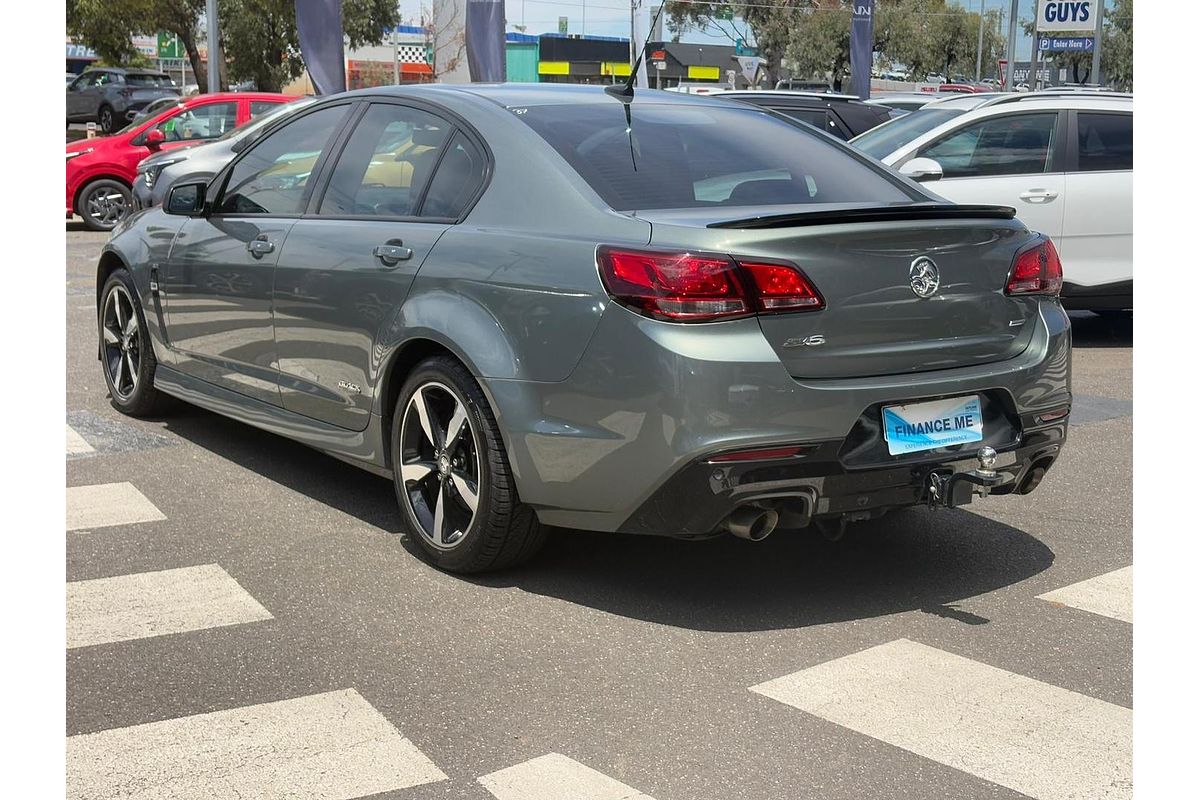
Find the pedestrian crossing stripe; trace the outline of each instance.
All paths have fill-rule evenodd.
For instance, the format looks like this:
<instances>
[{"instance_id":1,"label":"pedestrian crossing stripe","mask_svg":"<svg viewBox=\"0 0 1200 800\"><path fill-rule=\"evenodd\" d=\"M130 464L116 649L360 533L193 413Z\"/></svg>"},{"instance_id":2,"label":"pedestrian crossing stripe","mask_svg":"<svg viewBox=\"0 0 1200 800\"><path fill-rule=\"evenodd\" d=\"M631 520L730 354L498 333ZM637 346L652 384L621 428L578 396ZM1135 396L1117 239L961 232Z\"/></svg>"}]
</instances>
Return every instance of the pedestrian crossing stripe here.
<instances>
[{"instance_id":1,"label":"pedestrian crossing stripe","mask_svg":"<svg viewBox=\"0 0 1200 800\"><path fill-rule=\"evenodd\" d=\"M68 800L109 800L115 797L136 799L253 797L257 800L303 797L307 800L345 800L446 780L446 775L354 689L343 690L68 737L66 765Z\"/></svg>"},{"instance_id":2,"label":"pedestrian crossing stripe","mask_svg":"<svg viewBox=\"0 0 1200 800\"><path fill-rule=\"evenodd\" d=\"M104 527L166 520L161 511L130 483L124 482L66 488L67 520L66 531L87 530Z\"/></svg>"},{"instance_id":3,"label":"pedestrian crossing stripe","mask_svg":"<svg viewBox=\"0 0 1200 800\"><path fill-rule=\"evenodd\" d=\"M1129 566L1040 595L1039 599L1067 606L1130 623L1133 623L1133 567Z\"/></svg>"},{"instance_id":4,"label":"pedestrian crossing stripe","mask_svg":"<svg viewBox=\"0 0 1200 800\"><path fill-rule=\"evenodd\" d=\"M94 448L76 431L70 425L66 425L66 453L68 456L73 455L81 455L94 452Z\"/></svg>"},{"instance_id":5,"label":"pedestrian crossing stripe","mask_svg":"<svg viewBox=\"0 0 1200 800\"><path fill-rule=\"evenodd\" d=\"M478 778L479 782L498 800L654 800L650 797L617 780L561 754L553 752Z\"/></svg>"},{"instance_id":6,"label":"pedestrian crossing stripe","mask_svg":"<svg viewBox=\"0 0 1200 800\"><path fill-rule=\"evenodd\" d=\"M753 686L750 690L849 729L1041 800L1114 800L1132 797L1132 710L904 639L900 639Z\"/></svg>"},{"instance_id":7,"label":"pedestrian crossing stripe","mask_svg":"<svg viewBox=\"0 0 1200 800\"><path fill-rule=\"evenodd\" d=\"M67 583L67 648L72 648L172 634L272 619L272 615L217 563L197 566Z\"/></svg>"}]
</instances>

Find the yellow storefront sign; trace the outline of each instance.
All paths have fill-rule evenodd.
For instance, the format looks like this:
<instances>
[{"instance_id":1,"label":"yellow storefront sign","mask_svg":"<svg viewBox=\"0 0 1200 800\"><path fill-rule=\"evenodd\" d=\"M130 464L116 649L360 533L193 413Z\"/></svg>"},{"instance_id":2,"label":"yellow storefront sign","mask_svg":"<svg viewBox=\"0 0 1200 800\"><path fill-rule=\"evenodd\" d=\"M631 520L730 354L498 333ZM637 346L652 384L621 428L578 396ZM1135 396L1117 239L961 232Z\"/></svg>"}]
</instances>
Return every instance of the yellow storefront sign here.
<instances>
[{"instance_id":1,"label":"yellow storefront sign","mask_svg":"<svg viewBox=\"0 0 1200 800\"><path fill-rule=\"evenodd\" d=\"M602 62L601 67L601 75L623 77L628 77L631 73L631 67L629 63L625 62Z\"/></svg>"},{"instance_id":2,"label":"yellow storefront sign","mask_svg":"<svg viewBox=\"0 0 1200 800\"><path fill-rule=\"evenodd\" d=\"M538 70L539 74L552 75L569 75L570 69L570 62L565 62L539 61L538 66Z\"/></svg>"},{"instance_id":3,"label":"yellow storefront sign","mask_svg":"<svg viewBox=\"0 0 1200 800\"><path fill-rule=\"evenodd\" d=\"M719 67L713 66L689 66L687 76L689 79L712 80L719 80L721 77L721 71Z\"/></svg>"}]
</instances>

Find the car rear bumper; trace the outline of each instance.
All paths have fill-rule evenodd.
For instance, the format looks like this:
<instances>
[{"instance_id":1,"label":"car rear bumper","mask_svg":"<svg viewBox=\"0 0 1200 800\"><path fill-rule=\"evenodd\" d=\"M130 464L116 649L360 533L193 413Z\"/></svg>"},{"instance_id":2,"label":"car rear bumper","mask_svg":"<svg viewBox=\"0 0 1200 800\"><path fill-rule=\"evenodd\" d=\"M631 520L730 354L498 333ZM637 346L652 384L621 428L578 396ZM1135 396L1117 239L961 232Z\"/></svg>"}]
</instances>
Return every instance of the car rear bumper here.
<instances>
[{"instance_id":1,"label":"car rear bumper","mask_svg":"<svg viewBox=\"0 0 1200 800\"><path fill-rule=\"evenodd\" d=\"M978 393L988 397L1005 422L990 426L985 417L985 442L996 449L1015 482L1038 460L1055 458L1065 436L1065 421L1034 436L1037 414L1070 407L1070 322L1058 301L1042 300L1036 330L1027 349L1015 358L989 364L911 374L849 379L800 380L790 376L752 318L698 327L650 321L610 304L575 371L561 383L484 379L482 383L500 420L520 496L548 524L596 530L695 535L706 533L751 492L763 492L760 478L778 473L780 491L816 491L817 513L839 513L845 503L865 503L865 508L917 503L922 485L916 480L933 469L974 468L979 443L892 459L876 431L880 405ZM784 445L807 445L813 449L781 473L779 464L728 468L728 486L705 461L715 453Z\"/></svg>"},{"instance_id":2,"label":"car rear bumper","mask_svg":"<svg viewBox=\"0 0 1200 800\"><path fill-rule=\"evenodd\" d=\"M972 483L959 483L955 493L930 497L931 473L936 473L948 484L954 485L955 476L969 476L980 467L975 448L966 445L953 454L941 453L934 460L914 459L890 466L856 470L847 469L840 456L847 443L834 441L814 445L802 455L780 460L737 463L713 463L701 458L680 470L618 527L622 532L699 537L719 529L732 512L745 506L774 510L779 514L781 527L802 527L817 519L867 519L893 508L925 503L961 506L972 501L974 494ZM1054 424L1027 431L1016 444L1000 452L995 465L996 483L991 494L1030 493L1057 459L1067 436L1067 421L1065 417Z\"/></svg>"}]
</instances>

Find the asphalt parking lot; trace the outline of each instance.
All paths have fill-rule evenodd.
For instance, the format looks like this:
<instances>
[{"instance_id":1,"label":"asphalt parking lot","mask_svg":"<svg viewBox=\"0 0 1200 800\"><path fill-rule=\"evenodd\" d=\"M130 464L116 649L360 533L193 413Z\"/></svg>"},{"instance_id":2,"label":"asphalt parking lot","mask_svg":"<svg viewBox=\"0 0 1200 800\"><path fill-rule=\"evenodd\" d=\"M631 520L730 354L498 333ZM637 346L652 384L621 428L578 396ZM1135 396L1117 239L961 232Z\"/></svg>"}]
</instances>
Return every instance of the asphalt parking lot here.
<instances>
[{"instance_id":1,"label":"asphalt parking lot","mask_svg":"<svg viewBox=\"0 0 1200 800\"><path fill-rule=\"evenodd\" d=\"M624 798L1122 798L1131 796L1132 333L1130 323L1075 315L1074 407L1067 451L1033 496L981 500L962 510L900 512L854 529L840 543L781 531L759 544L728 538L697 542L556 531L543 554L526 568L477 579L454 578L428 567L410 551L389 482L279 438L185 405L150 422L121 417L109 404L95 352L94 266L106 236L67 222L67 348L68 626L66 722L69 797L135 797Z\"/></svg>"}]
</instances>

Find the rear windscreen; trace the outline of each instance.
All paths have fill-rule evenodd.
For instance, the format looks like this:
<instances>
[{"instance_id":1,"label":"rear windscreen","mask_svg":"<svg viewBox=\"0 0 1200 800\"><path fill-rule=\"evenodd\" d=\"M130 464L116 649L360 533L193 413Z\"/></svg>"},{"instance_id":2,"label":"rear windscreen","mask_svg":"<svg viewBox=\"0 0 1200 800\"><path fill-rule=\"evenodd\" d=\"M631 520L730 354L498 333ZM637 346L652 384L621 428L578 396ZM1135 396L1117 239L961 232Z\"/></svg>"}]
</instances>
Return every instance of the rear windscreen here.
<instances>
[{"instance_id":1,"label":"rear windscreen","mask_svg":"<svg viewBox=\"0 0 1200 800\"><path fill-rule=\"evenodd\" d=\"M941 109L923 108L870 130L851 140L851 145L876 159L884 159L902 146L949 120L965 112L965 109Z\"/></svg>"},{"instance_id":2,"label":"rear windscreen","mask_svg":"<svg viewBox=\"0 0 1200 800\"><path fill-rule=\"evenodd\" d=\"M172 88L174 85L171 79L165 75L141 74L127 74L125 78L127 85L135 87L168 88Z\"/></svg>"},{"instance_id":3,"label":"rear windscreen","mask_svg":"<svg viewBox=\"0 0 1200 800\"><path fill-rule=\"evenodd\" d=\"M618 211L721 206L858 202L885 203L927 199L909 194L886 175L820 133L756 109L699 105L627 105L615 99L608 102L512 109L569 163L606 203Z\"/></svg>"}]
</instances>

